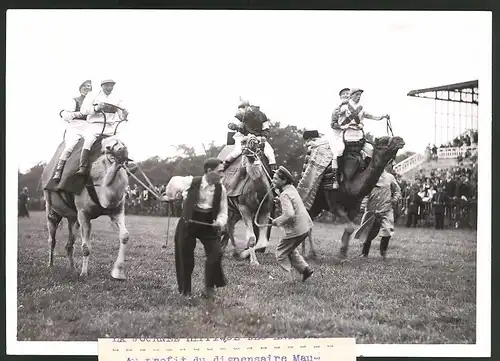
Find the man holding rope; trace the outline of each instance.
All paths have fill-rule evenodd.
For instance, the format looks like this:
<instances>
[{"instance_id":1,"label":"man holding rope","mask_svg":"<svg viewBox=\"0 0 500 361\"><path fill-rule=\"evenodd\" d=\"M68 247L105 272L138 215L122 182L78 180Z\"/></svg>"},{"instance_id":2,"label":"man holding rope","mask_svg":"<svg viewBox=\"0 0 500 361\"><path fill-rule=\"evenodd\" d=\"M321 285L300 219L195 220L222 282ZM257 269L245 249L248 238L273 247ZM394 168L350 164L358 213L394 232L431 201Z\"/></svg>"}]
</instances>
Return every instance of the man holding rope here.
<instances>
[{"instance_id":1,"label":"man holding rope","mask_svg":"<svg viewBox=\"0 0 500 361\"><path fill-rule=\"evenodd\" d=\"M208 158L204 164L204 176L173 177L168 184L160 200L167 201L178 199L180 194L184 198L182 216L178 222L175 234L175 259L178 289L181 294L189 298L191 294L191 283L194 266L194 253L197 238L202 242L207 256L205 266L205 296L212 298L214 291L214 287L225 287L227 282L222 269L222 254L220 240L220 231L226 226L228 218L228 209L226 189L221 182L223 174L223 162L217 158Z\"/></svg>"},{"instance_id":2,"label":"man holding rope","mask_svg":"<svg viewBox=\"0 0 500 361\"><path fill-rule=\"evenodd\" d=\"M280 190L279 200L281 204L282 214L272 221L272 225L283 228L285 235L280 241L276 250L276 257L280 266L290 275L291 267L295 268L303 277L303 281L307 280L314 272L311 268L299 253L296 248L305 240L309 233L309 230L313 227L313 223L296 189L293 184L294 180L290 172L285 167L280 166L274 174L272 182L274 186Z\"/></svg>"}]
</instances>

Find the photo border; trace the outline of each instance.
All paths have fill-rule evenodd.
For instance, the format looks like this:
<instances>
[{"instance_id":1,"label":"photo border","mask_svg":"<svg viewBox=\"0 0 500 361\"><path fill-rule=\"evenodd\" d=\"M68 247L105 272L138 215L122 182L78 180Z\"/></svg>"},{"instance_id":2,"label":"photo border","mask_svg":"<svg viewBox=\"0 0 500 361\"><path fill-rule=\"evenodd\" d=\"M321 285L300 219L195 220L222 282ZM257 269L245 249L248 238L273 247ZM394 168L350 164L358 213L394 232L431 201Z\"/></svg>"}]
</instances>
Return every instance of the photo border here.
<instances>
[{"instance_id":1,"label":"photo border","mask_svg":"<svg viewBox=\"0 0 500 361\"><path fill-rule=\"evenodd\" d=\"M357 344L358 354L372 357L416 356L423 357L486 357L490 356L491 338L491 286L491 214L488 212L478 213L477 234L476 333L476 344L470 345L395 345L387 344L379 345ZM6 301L6 348L7 354L28 355L54 355L53 350L57 347L59 355L97 355L97 342L55 342L17 341L17 242L11 240L17 240L17 208L5 206L5 241L2 246L5 246ZM491 58L492 50L490 49L488 62L484 64L484 74L478 78L481 103L478 109L478 127L480 131L478 146L479 153L478 158L479 175L478 198L478 210L492 209L491 169L492 145L492 69ZM8 190L18 189L15 150L20 128L18 124L6 120L6 141L5 145L6 185L6 204L17 204L17 193ZM6 90L10 79L6 73ZM488 18L492 26L491 12ZM491 43L491 33L487 43ZM14 308L16 312L7 312Z\"/></svg>"}]
</instances>

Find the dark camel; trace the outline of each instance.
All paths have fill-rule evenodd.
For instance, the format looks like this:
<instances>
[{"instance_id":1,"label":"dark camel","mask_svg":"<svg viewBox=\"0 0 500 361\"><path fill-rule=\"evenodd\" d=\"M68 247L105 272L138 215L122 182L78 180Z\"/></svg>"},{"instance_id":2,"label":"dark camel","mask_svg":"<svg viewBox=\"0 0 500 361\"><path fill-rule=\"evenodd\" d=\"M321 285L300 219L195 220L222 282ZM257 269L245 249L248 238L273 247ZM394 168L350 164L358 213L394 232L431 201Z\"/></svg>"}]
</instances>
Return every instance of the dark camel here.
<instances>
[{"instance_id":1,"label":"dark camel","mask_svg":"<svg viewBox=\"0 0 500 361\"><path fill-rule=\"evenodd\" d=\"M346 143L346 148L339 162L339 168L342 178L338 189L330 189L329 184L332 177L331 166L327 167L321 176L321 182L309 212L313 219L324 210L328 210L335 216L342 220L345 226L342 236L341 247L337 256L342 261L346 259L351 236L355 229L354 218L358 215L363 198L371 192L388 163L396 157L397 153L406 144L401 137L390 137L386 136L378 138L375 141L372 159L365 163L360 152L365 142L364 133L362 137ZM312 240L312 231L308 238L310 246L310 257L314 258L316 254ZM309 149L316 147L329 147L328 142L320 142ZM305 254L305 241L302 245L302 253ZM318 136L316 132L312 132L313 136ZM299 183L298 190L302 185ZM304 169L308 166L305 164Z\"/></svg>"}]
</instances>

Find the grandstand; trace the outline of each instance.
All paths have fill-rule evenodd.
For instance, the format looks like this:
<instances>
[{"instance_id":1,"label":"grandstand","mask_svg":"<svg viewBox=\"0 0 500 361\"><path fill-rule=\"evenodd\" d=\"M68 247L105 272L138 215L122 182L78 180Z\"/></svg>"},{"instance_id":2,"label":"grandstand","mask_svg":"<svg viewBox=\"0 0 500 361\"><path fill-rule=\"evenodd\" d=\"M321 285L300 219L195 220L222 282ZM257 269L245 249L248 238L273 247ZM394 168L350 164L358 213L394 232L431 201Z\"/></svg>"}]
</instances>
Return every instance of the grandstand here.
<instances>
[{"instance_id":1,"label":"grandstand","mask_svg":"<svg viewBox=\"0 0 500 361\"><path fill-rule=\"evenodd\" d=\"M395 165L394 170L404 178L412 178L417 170L422 169L448 168L462 164L466 165L471 163L477 153L478 105L478 80L464 82L408 91L407 95L416 98L434 100L434 144L437 148L429 147L421 153L417 153Z\"/></svg>"}]
</instances>

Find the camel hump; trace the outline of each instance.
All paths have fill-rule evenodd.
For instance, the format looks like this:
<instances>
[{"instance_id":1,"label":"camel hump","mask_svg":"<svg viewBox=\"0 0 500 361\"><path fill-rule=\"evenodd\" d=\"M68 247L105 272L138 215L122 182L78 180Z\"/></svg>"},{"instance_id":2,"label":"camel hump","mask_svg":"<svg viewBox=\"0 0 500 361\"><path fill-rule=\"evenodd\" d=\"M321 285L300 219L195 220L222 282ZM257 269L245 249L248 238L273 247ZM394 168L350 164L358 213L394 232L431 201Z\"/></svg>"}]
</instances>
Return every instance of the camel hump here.
<instances>
[{"instance_id":1,"label":"camel hump","mask_svg":"<svg viewBox=\"0 0 500 361\"><path fill-rule=\"evenodd\" d=\"M84 177L75 175L75 174L79 167L82 148L83 148L84 140L82 137L77 143L65 164L60 180L57 184L52 178L55 172L59 158L64 149L65 145L64 140L59 146L49 163L45 167L41 177L40 186L40 190L63 191L74 194L80 194L86 183ZM90 165L98 159L102 152L101 149L103 139L107 138L107 135L101 135L96 140L90 149L89 158L89 163Z\"/></svg>"}]
</instances>

